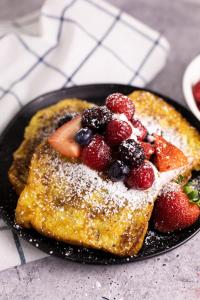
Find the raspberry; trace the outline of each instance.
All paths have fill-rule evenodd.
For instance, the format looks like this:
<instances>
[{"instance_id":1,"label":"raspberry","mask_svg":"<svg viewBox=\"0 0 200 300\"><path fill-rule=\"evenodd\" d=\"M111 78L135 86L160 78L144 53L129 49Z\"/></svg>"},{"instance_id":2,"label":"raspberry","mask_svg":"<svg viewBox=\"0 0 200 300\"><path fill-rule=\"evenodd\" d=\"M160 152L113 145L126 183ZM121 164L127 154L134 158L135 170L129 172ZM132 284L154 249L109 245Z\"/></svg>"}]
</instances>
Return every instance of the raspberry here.
<instances>
[{"instance_id":1,"label":"raspberry","mask_svg":"<svg viewBox=\"0 0 200 300\"><path fill-rule=\"evenodd\" d=\"M155 179L154 171L150 163L146 162L143 163L143 164L136 168L131 169L131 170L127 179L126 182L128 186L128 187L137 189L141 190L145 190L151 187Z\"/></svg>"},{"instance_id":2,"label":"raspberry","mask_svg":"<svg viewBox=\"0 0 200 300\"><path fill-rule=\"evenodd\" d=\"M122 141L126 140L130 136L132 132L132 128L131 127L126 121L122 121L115 119L113 119L108 123L105 136L106 136L106 141L111 145L116 146L114 145L119 145Z\"/></svg>"},{"instance_id":3,"label":"raspberry","mask_svg":"<svg viewBox=\"0 0 200 300\"><path fill-rule=\"evenodd\" d=\"M137 129L135 132L136 135L139 141L140 141L144 140L147 135L147 130L139 120L135 119L134 119L130 122L132 122L133 127Z\"/></svg>"},{"instance_id":4,"label":"raspberry","mask_svg":"<svg viewBox=\"0 0 200 300\"><path fill-rule=\"evenodd\" d=\"M106 105L112 112L116 113L125 114L129 120L131 120L135 111L135 107L131 99L126 96L119 93L116 93L112 94L106 98Z\"/></svg>"},{"instance_id":5,"label":"raspberry","mask_svg":"<svg viewBox=\"0 0 200 300\"><path fill-rule=\"evenodd\" d=\"M82 159L83 163L89 167L98 171L102 171L103 170L107 167L110 162L111 158L111 151L110 147L106 144L103 137L99 135L95 135L89 145L83 148L82 155Z\"/></svg>"},{"instance_id":6,"label":"raspberry","mask_svg":"<svg viewBox=\"0 0 200 300\"><path fill-rule=\"evenodd\" d=\"M145 158L145 156L143 148L136 142L133 139L129 139L125 141L119 146L119 153L121 160L132 165L132 166L136 167L140 165L144 162Z\"/></svg>"},{"instance_id":7,"label":"raspberry","mask_svg":"<svg viewBox=\"0 0 200 300\"><path fill-rule=\"evenodd\" d=\"M105 128L107 124L111 119L112 118L112 114L105 106L103 107L95 107L84 111L82 117L82 125L83 127L87 127L91 129L96 131L105 129Z\"/></svg>"},{"instance_id":8,"label":"raspberry","mask_svg":"<svg viewBox=\"0 0 200 300\"><path fill-rule=\"evenodd\" d=\"M155 147L149 143L145 142L141 142L141 145L144 151L146 159L147 159L149 160L151 156L151 155L155 153Z\"/></svg>"}]
</instances>

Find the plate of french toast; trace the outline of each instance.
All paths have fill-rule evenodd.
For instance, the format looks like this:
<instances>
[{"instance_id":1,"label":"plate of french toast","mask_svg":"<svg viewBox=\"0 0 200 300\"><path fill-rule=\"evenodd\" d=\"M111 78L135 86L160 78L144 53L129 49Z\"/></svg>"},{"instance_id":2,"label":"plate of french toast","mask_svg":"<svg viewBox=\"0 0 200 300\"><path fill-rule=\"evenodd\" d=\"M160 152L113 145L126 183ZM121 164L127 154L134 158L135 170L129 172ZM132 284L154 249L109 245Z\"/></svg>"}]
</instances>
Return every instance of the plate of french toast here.
<instances>
[{"instance_id":1,"label":"plate of french toast","mask_svg":"<svg viewBox=\"0 0 200 300\"><path fill-rule=\"evenodd\" d=\"M86 263L113 264L136 261L154 256L173 249L185 242L200 231L200 123L189 111L171 99L158 93L128 85L112 84L96 84L94 85L77 86L51 92L41 96L24 106L6 128L0 138L0 212L5 222L18 234L34 246L50 254L69 260Z\"/></svg>"}]
</instances>

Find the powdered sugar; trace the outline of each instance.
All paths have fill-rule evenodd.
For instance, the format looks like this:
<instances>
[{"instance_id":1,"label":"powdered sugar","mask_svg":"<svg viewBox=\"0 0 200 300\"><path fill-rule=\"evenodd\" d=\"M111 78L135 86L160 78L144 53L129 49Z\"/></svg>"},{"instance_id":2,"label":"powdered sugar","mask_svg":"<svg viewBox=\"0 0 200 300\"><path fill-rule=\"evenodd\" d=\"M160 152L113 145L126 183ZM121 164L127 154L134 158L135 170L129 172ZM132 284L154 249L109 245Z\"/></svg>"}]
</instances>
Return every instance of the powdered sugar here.
<instances>
[{"instance_id":1,"label":"powdered sugar","mask_svg":"<svg viewBox=\"0 0 200 300\"><path fill-rule=\"evenodd\" d=\"M164 195L169 193L170 192L176 192L180 190L180 185L178 183L174 182L170 182L169 184L165 185L161 192L160 191L159 195L164 194Z\"/></svg>"},{"instance_id":2,"label":"powdered sugar","mask_svg":"<svg viewBox=\"0 0 200 300\"><path fill-rule=\"evenodd\" d=\"M57 152L51 150L45 152L45 160L42 154L41 159L48 163L48 169L51 168L50 175L51 176L45 175L45 180L47 180L49 186L49 181L56 182L57 198L59 198L59 209L63 210L66 203L79 198L78 205L82 207L87 206L92 204L92 208L94 212L114 213L120 208L127 206L131 207L133 210L141 208L154 201L162 188L166 185L173 179L183 172L184 168L180 168L175 170L159 173L153 164L152 165L155 176L155 180L151 188L144 191L127 188L124 182L112 182L105 174L99 173L89 168L85 165L81 163L74 163L64 160ZM161 134L170 142L174 143L178 147L185 152L186 150L186 145L184 140L173 129L163 129L155 119L151 117L144 117L140 118L137 115L137 118L142 120L142 124L146 127L150 135L155 134L153 133ZM131 127L133 131L131 138L134 138L137 142L136 130L127 118L125 114L113 114L113 119L117 119L122 121L126 121ZM40 174L40 170L38 170L38 177Z\"/></svg>"},{"instance_id":3,"label":"powdered sugar","mask_svg":"<svg viewBox=\"0 0 200 300\"><path fill-rule=\"evenodd\" d=\"M113 182L107 178L103 177L103 175L87 167L85 164L73 163L65 161L55 152L53 158L51 152L46 154L45 161L48 161L51 169L51 177L45 179L48 181L56 182L57 190L57 197L59 197L61 205L59 209L63 209L62 206L72 199L76 198L80 199L79 204L83 209L85 205L91 205L92 200L92 207L95 212L103 212L106 214L117 212L119 208L127 206L134 210L140 208L141 208L154 201L162 187L170 181L182 171L179 169L162 173L159 173L153 164L152 165L155 175L155 180L152 187L144 191L132 189L128 189L123 182Z\"/></svg>"},{"instance_id":4,"label":"powdered sugar","mask_svg":"<svg viewBox=\"0 0 200 300\"><path fill-rule=\"evenodd\" d=\"M166 140L174 145L184 152L185 155L189 157L190 155L189 148L188 150L188 145L187 141L185 137L180 135L178 132L171 128L161 127L161 126L158 121L154 118L149 116L143 116L141 117L137 116L142 120L142 124L147 128L150 139L150 141L154 141L152 139L152 135L155 134L162 135Z\"/></svg>"}]
</instances>

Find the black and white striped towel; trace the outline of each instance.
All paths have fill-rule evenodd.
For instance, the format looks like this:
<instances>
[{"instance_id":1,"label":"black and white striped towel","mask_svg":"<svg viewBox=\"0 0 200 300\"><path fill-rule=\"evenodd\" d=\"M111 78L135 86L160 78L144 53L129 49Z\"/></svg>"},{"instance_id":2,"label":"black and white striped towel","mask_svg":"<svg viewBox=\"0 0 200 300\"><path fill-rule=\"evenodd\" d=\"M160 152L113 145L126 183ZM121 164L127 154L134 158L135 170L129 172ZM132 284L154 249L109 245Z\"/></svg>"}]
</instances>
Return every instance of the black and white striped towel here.
<instances>
[{"instance_id":1,"label":"black and white striped towel","mask_svg":"<svg viewBox=\"0 0 200 300\"><path fill-rule=\"evenodd\" d=\"M155 31L113 6L102 0L47 0L42 9L39 20L37 15L27 21L13 22L12 34L10 28L6 28L5 35L0 27L0 75L0 133L10 120L21 107L40 94L64 87L88 83L114 82L119 83L132 84L142 87L151 80L164 67L169 50L169 44L161 34ZM20 239L0 220L0 270L38 259L47 255ZM35 35L32 29L37 27L39 33Z\"/></svg>"}]
</instances>

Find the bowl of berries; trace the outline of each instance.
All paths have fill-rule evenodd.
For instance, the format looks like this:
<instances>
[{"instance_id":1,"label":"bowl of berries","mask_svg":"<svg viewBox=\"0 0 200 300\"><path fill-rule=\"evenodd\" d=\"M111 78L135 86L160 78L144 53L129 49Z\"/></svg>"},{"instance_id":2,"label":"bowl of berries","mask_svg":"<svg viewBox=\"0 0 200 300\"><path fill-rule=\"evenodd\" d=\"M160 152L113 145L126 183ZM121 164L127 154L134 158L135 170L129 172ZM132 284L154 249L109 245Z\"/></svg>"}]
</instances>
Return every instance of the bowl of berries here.
<instances>
[{"instance_id":1,"label":"bowl of berries","mask_svg":"<svg viewBox=\"0 0 200 300\"><path fill-rule=\"evenodd\" d=\"M183 91L185 98L186 101L189 107L198 120L200 120L200 55L199 55L194 59L193 59L186 69L183 78Z\"/></svg>"}]
</instances>

